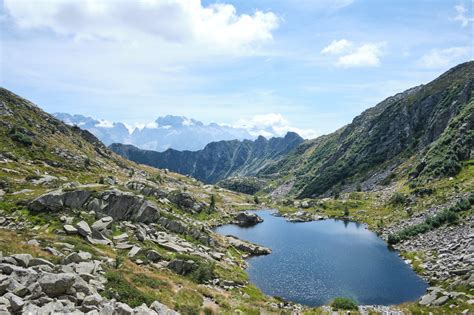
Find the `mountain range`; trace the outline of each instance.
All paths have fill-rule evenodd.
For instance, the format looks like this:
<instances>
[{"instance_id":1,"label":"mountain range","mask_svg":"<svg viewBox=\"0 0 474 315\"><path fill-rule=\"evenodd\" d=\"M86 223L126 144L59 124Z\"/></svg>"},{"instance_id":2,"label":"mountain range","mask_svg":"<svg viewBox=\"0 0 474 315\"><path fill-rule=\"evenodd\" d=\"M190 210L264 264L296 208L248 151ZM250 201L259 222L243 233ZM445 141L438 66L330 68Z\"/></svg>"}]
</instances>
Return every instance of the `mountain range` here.
<instances>
[{"instance_id":1,"label":"mountain range","mask_svg":"<svg viewBox=\"0 0 474 315\"><path fill-rule=\"evenodd\" d=\"M172 148L178 150L190 150L194 151L203 149L208 143L223 140L234 140L255 139L255 136L251 134L245 129L215 123L205 124L196 120L180 116L175 116L169 115L157 118L154 122L142 128L135 127L130 132L125 123L117 122L112 123L80 115L73 115L65 113L53 113L55 117L70 125L75 125L89 131L101 140L104 144L109 145L113 143L118 143L131 144L141 149L152 150L160 152Z\"/></svg>"},{"instance_id":2,"label":"mountain range","mask_svg":"<svg viewBox=\"0 0 474 315\"><path fill-rule=\"evenodd\" d=\"M223 141L209 144L202 150L195 152L169 150L162 153L143 151L131 146L111 145L112 150L133 161L164 168L195 177L205 182L214 183L218 181L225 187L248 192L248 184L258 178L258 188L275 196L289 195L301 198L335 195L342 191L372 190L387 184L393 179L406 177L412 185L422 184L430 179L456 175L462 169L462 162L472 157L474 138L474 119L472 98L474 83L474 62L467 62L451 69L430 83L412 88L388 98L357 116L351 123L330 134L314 139L305 141L295 134L289 134L283 139L274 138L267 141L261 136L255 141ZM232 185L225 185L230 177Z\"/></svg>"},{"instance_id":3,"label":"mountain range","mask_svg":"<svg viewBox=\"0 0 474 315\"><path fill-rule=\"evenodd\" d=\"M131 145L113 144L109 147L115 152L126 158L136 162L160 168L165 168L175 172L191 176L196 178L206 183L214 183L227 178L235 176L252 176L290 152L298 145L304 141L302 137L293 132L288 132L285 137L274 137L267 140L264 136L260 136L255 140L238 140L211 142L204 149L196 151L181 151L169 149L164 152L158 152L139 149Z\"/></svg>"}]
</instances>

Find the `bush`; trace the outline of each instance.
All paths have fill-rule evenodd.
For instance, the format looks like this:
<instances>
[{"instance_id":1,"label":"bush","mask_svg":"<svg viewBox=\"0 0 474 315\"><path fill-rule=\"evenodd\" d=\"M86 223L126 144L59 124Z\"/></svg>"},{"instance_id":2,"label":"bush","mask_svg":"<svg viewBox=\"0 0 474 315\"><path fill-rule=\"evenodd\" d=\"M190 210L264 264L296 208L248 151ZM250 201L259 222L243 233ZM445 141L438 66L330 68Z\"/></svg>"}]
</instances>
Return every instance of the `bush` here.
<instances>
[{"instance_id":1,"label":"bush","mask_svg":"<svg viewBox=\"0 0 474 315\"><path fill-rule=\"evenodd\" d=\"M198 267L190 275L191 279L195 282L201 284L205 283L210 280L211 280L215 277L214 273L215 265L214 263L200 263Z\"/></svg>"},{"instance_id":2,"label":"bush","mask_svg":"<svg viewBox=\"0 0 474 315\"><path fill-rule=\"evenodd\" d=\"M30 146L33 144L33 140L27 135L17 131L17 132L14 133L10 135L11 139L22 144L26 146Z\"/></svg>"},{"instance_id":3,"label":"bush","mask_svg":"<svg viewBox=\"0 0 474 315\"><path fill-rule=\"evenodd\" d=\"M407 199L405 195L401 193L397 192L390 198L390 203L394 205L402 205L406 203Z\"/></svg>"},{"instance_id":4,"label":"bush","mask_svg":"<svg viewBox=\"0 0 474 315\"><path fill-rule=\"evenodd\" d=\"M336 298L332 301L331 306L332 307L338 310L340 309L343 310L356 310L358 309L358 305L357 302L349 298L339 297L337 298Z\"/></svg>"},{"instance_id":5,"label":"bush","mask_svg":"<svg viewBox=\"0 0 474 315\"><path fill-rule=\"evenodd\" d=\"M255 204L259 204L260 202L260 201L257 195L255 195L254 198L254 202Z\"/></svg>"}]
</instances>

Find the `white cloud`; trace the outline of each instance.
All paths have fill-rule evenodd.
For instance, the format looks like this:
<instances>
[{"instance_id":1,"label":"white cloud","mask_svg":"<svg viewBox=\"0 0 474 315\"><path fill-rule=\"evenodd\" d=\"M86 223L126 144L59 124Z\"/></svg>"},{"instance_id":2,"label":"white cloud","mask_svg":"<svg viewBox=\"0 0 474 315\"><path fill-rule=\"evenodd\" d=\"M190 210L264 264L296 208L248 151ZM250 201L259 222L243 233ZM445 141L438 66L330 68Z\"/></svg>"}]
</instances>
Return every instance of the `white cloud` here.
<instances>
[{"instance_id":1,"label":"white cloud","mask_svg":"<svg viewBox=\"0 0 474 315\"><path fill-rule=\"evenodd\" d=\"M346 39L341 39L339 40L334 40L327 46L321 50L321 54L338 56L334 63L338 66L345 67L374 67L380 65L380 58L384 51L386 46L386 42L372 42L362 43L357 45Z\"/></svg>"},{"instance_id":2,"label":"white cloud","mask_svg":"<svg viewBox=\"0 0 474 315\"><path fill-rule=\"evenodd\" d=\"M352 46L352 42L345 39L339 39L341 40L336 40L332 41L329 45L322 49L321 53L326 54L340 54L348 51Z\"/></svg>"},{"instance_id":3,"label":"white cloud","mask_svg":"<svg viewBox=\"0 0 474 315\"><path fill-rule=\"evenodd\" d=\"M96 127L109 128L113 128L114 125L113 122L105 120L99 120L99 123L95 125Z\"/></svg>"},{"instance_id":4,"label":"white cloud","mask_svg":"<svg viewBox=\"0 0 474 315\"><path fill-rule=\"evenodd\" d=\"M471 15L471 17L466 16L467 11L463 5L457 5L454 7L457 13L457 16L455 16L454 20L457 21L461 22L462 27L464 27L468 26L468 24L473 22L474 20L474 19Z\"/></svg>"},{"instance_id":5,"label":"white cloud","mask_svg":"<svg viewBox=\"0 0 474 315\"><path fill-rule=\"evenodd\" d=\"M256 11L252 14L238 14L235 7L229 4L219 3L203 6L200 0L148 0L126 1L122 0L108 1L86 0L3 0L4 6L10 18L22 29L44 29L51 30L59 35L70 36L78 40L92 40L103 39L121 41L139 42L143 39L153 39L171 43L192 43L213 48L227 50L246 48L272 40L272 33L279 25L280 19L272 12Z\"/></svg>"},{"instance_id":6,"label":"white cloud","mask_svg":"<svg viewBox=\"0 0 474 315\"><path fill-rule=\"evenodd\" d=\"M380 65L380 57L382 54L386 43L381 43L367 43L360 46L350 53L339 57L336 64L343 67L374 67Z\"/></svg>"},{"instance_id":7,"label":"white cloud","mask_svg":"<svg viewBox=\"0 0 474 315\"><path fill-rule=\"evenodd\" d=\"M467 47L452 47L445 49L434 49L429 52L421 57L419 61L419 65L425 68L448 68L453 65L469 59L470 54L472 59L472 47L470 53L470 49Z\"/></svg>"},{"instance_id":8,"label":"white cloud","mask_svg":"<svg viewBox=\"0 0 474 315\"><path fill-rule=\"evenodd\" d=\"M251 135L256 136L262 135L268 138L273 137L279 137L284 136L287 132L292 131L297 133L305 139L309 139L317 137L319 134L315 130L309 129L302 129L291 126L290 122L284 117L280 114L274 113L268 113L270 114L257 115L249 119L242 119L238 121L234 124L234 127L246 129Z\"/></svg>"}]
</instances>

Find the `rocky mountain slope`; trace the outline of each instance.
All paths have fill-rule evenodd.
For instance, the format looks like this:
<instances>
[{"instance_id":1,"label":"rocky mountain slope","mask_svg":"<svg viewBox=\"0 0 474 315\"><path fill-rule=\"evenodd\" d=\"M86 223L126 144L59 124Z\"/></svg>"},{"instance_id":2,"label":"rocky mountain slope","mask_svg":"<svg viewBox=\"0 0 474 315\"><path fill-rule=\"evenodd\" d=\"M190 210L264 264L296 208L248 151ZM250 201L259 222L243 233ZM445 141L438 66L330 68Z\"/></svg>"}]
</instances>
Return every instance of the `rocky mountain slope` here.
<instances>
[{"instance_id":1,"label":"rocky mountain slope","mask_svg":"<svg viewBox=\"0 0 474 315\"><path fill-rule=\"evenodd\" d=\"M264 295L248 282L243 258L255 254L268 254L269 250L249 243L215 234L211 228L220 222L231 222L240 209L256 206L246 196L201 183L185 176L136 164L122 158L111 151L89 132L66 124L46 113L30 102L2 88L0 92L0 313L48 314L52 312L102 314L163 314L232 313L236 308L244 312L278 312L282 308L299 308Z\"/></svg>"},{"instance_id":2,"label":"rocky mountain slope","mask_svg":"<svg viewBox=\"0 0 474 315\"><path fill-rule=\"evenodd\" d=\"M456 66L430 83L413 88L389 98L359 115L348 125L331 134L303 143L280 161L264 168L257 175L263 178L273 178L268 191L275 191L275 195L288 194L302 198L307 197L326 196L343 191L372 190L375 186L388 183L395 178L407 176L413 185L421 184L433 178L447 177L455 175L462 169L463 162L471 158L474 150L474 102L473 98L474 84L474 61Z\"/></svg>"},{"instance_id":3,"label":"rocky mountain slope","mask_svg":"<svg viewBox=\"0 0 474 315\"><path fill-rule=\"evenodd\" d=\"M171 149L161 153L152 151L141 150L131 145L113 144L110 147L111 150L130 160L140 163L160 168L165 168L175 172L191 176L207 183L215 183L220 180L235 176L251 176L256 174L262 169L271 165L281 157L288 153L303 141L301 137L295 133L289 131L284 138L272 138L268 140L261 136L254 141L247 140L241 141L236 140L213 142L208 144L204 149L197 151L179 151Z\"/></svg>"},{"instance_id":4,"label":"rocky mountain slope","mask_svg":"<svg viewBox=\"0 0 474 315\"><path fill-rule=\"evenodd\" d=\"M194 151L203 149L208 143L223 140L233 140L256 139L247 130L230 126L215 124L217 123L205 124L197 120L179 116L168 115L163 117L158 117L153 123L142 128L135 128L131 131L128 130L124 123L118 122L111 123L79 115L72 115L64 113L55 113L54 116L70 125L76 125L91 132L105 144L119 143L130 144L142 149L161 152L171 148L178 150L190 150Z\"/></svg>"}]
</instances>

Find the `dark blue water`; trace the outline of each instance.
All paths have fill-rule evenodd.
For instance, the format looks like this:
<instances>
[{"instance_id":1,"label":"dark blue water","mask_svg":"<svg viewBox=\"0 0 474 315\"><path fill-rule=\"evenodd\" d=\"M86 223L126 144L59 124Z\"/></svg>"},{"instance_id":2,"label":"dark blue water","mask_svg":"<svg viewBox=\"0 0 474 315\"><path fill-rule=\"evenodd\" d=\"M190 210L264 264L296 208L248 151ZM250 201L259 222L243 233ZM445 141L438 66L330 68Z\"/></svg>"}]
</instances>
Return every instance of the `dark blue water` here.
<instances>
[{"instance_id":1,"label":"dark blue water","mask_svg":"<svg viewBox=\"0 0 474 315\"><path fill-rule=\"evenodd\" d=\"M361 304L374 304L389 305L415 300L425 293L427 285L396 253L388 249L386 243L374 233L357 223L332 220L298 223L291 223L282 218L271 215L269 211L256 211L265 221L255 226L243 228L236 225L228 225L217 228L217 232L224 235L233 235L242 239L269 247L273 250L272 255L253 257L248 260L249 266L247 270L251 281L266 294L281 297L291 301L312 306L316 306L328 303L335 297L346 297L353 298Z\"/></svg>"}]
</instances>

